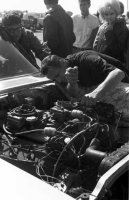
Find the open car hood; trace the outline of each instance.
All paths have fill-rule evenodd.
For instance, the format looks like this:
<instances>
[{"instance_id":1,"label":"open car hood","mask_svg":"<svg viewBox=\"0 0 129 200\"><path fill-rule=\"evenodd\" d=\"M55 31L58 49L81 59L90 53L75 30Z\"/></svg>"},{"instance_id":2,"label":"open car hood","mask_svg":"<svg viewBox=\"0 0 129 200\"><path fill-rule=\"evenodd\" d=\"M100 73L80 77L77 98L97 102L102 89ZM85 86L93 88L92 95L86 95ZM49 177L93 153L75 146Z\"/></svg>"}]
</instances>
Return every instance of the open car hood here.
<instances>
[{"instance_id":1,"label":"open car hood","mask_svg":"<svg viewBox=\"0 0 129 200\"><path fill-rule=\"evenodd\" d=\"M47 83L49 80L41 75L40 71L28 61L12 43L3 39L0 36L0 94L9 93L7 92L12 92L34 86L38 84L40 84Z\"/></svg>"},{"instance_id":2,"label":"open car hood","mask_svg":"<svg viewBox=\"0 0 129 200\"><path fill-rule=\"evenodd\" d=\"M17 92L15 91L26 89L30 87L33 87L40 84L40 85L43 84L50 82L50 80L45 77L40 76L26 75L27 76L18 77L12 78L14 79L2 80L0 82L0 95L7 93L13 92Z\"/></svg>"}]
</instances>

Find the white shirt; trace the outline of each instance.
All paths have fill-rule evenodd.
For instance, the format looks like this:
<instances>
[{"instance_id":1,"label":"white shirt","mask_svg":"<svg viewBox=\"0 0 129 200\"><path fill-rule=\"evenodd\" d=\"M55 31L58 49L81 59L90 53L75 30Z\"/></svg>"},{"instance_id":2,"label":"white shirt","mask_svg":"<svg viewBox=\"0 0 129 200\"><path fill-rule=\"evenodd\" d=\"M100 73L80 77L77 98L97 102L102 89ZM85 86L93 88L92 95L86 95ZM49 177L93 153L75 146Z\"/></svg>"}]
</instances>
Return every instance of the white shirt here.
<instances>
[{"instance_id":1,"label":"white shirt","mask_svg":"<svg viewBox=\"0 0 129 200\"><path fill-rule=\"evenodd\" d=\"M90 48L90 38L92 30L98 27L99 27L100 24L98 18L95 16L90 14L86 17L84 19L81 15L77 14L79 15L74 15L72 16L73 20L74 33L76 37L76 41L74 42L73 46L81 48Z\"/></svg>"}]
</instances>

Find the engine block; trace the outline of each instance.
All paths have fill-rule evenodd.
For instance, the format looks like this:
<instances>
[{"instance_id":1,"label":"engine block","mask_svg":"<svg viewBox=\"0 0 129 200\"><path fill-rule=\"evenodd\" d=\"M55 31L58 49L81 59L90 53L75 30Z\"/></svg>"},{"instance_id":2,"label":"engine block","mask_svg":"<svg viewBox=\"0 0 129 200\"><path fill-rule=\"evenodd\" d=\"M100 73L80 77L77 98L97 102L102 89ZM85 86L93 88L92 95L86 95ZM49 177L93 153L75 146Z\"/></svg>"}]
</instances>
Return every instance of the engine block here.
<instances>
[{"instance_id":1,"label":"engine block","mask_svg":"<svg viewBox=\"0 0 129 200\"><path fill-rule=\"evenodd\" d=\"M28 163L35 168L35 175L46 181L52 185L74 197L76 197L84 193L90 194L97 182L99 177L101 177L104 173L118 162L122 158L129 153L129 144L120 143L120 142L116 136L116 127L118 126L120 113L116 112L113 106L111 105L98 102L93 107L87 108L79 102L58 101L49 109L39 110L34 105L28 104L24 104L9 110L6 114L6 119L3 124L3 129L1 135L3 142L1 147L3 152L1 156L20 162Z\"/></svg>"}]
</instances>

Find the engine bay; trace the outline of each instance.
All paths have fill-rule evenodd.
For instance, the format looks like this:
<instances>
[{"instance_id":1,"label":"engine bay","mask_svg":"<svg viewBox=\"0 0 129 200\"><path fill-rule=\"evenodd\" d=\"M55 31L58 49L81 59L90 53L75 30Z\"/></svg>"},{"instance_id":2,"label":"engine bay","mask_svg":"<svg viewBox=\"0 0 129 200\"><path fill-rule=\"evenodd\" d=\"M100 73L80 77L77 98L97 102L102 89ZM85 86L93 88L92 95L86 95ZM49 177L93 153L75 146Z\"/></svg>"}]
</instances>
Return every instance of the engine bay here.
<instances>
[{"instance_id":1,"label":"engine bay","mask_svg":"<svg viewBox=\"0 0 129 200\"><path fill-rule=\"evenodd\" d=\"M121 113L117 112L113 106L114 105L97 102L93 107L87 107L79 102L74 101L76 100L67 101L64 96L52 87L38 87L25 91L21 91L16 93L3 95L0 99L0 136L1 140L0 145L0 157L19 166L24 169L23 165L28 165L28 172L47 182L54 187L71 196L77 199L84 199L82 194L86 194L85 199L89 197L101 176L105 173L129 153L129 145L128 140L122 140L118 133L118 128L121 117Z\"/></svg>"}]
</instances>

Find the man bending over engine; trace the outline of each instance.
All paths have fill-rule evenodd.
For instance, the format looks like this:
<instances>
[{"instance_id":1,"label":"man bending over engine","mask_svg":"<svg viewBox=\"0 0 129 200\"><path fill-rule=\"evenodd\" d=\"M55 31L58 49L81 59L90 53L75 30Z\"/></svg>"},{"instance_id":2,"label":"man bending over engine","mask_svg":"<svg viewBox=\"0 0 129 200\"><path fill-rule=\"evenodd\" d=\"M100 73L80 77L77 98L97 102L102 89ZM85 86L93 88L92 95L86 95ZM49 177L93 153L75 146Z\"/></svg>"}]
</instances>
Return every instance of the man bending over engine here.
<instances>
[{"instance_id":1,"label":"man bending over engine","mask_svg":"<svg viewBox=\"0 0 129 200\"><path fill-rule=\"evenodd\" d=\"M79 98L80 92L80 88L84 88L85 93L81 98L82 102L89 106L93 104L98 101L102 101L104 102L118 104L114 101L119 98L115 96L120 95L123 101L125 95L129 97L125 91L123 95L123 88L120 93L117 89L122 87L121 84L126 84L129 88L129 72L121 62L115 59L103 54L101 54L91 50L87 50L67 56L65 59L54 55L47 56L42 62L41 67L41 72L50 79L55 81L64 87L71 97ZM129 110L129 105L126 105ZM112 94L112 99L111 97Z\"/></svg>"}]
</instances>

